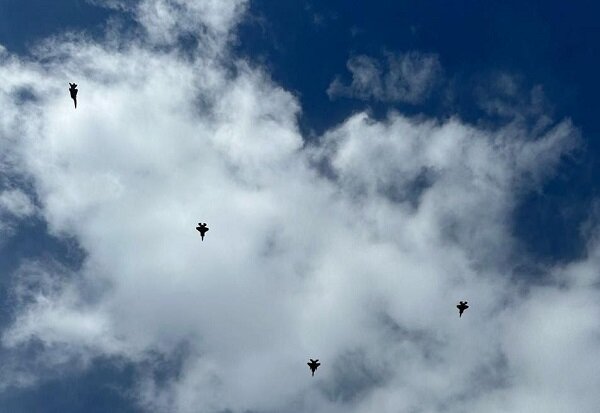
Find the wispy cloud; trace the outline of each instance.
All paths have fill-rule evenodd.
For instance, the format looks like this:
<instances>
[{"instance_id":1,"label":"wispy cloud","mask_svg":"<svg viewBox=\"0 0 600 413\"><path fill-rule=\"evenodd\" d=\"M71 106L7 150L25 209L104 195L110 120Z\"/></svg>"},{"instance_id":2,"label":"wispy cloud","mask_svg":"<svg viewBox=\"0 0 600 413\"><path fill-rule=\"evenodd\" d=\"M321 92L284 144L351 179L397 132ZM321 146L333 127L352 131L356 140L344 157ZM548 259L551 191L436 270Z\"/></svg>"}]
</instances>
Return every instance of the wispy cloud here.
<instances>
[{"instance_id":1,"label":"wispy cloud","mask_svg":"<svg viewBox=\"0 0 600 413\"><path fill-rule=\"evenodd\" d=\"M18 189L9 189L11 190L6 190L0 193L0 210L20 218L29 216L34 213L34 208L33 204L27 195L22 191Z\"/></svg>"},{"instance_id":2,"label":"wispy cloud","mask_svg":"<svg viewBox=\"0 0 600 413\"><path fill-rule=\"evenodd\" d=\"M350 85L345 85L340 77L336 77L330 85L327 92L331 99L345 97L366 100L376 100L386 102L403 102L417 105L427 98L435 85L440 79L442 68L437 55L433 54L426 54L413 51L405 53L387 53L385 62L363 55L354 56L348 60L347 67L353 77Z\"/></svg>"}]
</instances>

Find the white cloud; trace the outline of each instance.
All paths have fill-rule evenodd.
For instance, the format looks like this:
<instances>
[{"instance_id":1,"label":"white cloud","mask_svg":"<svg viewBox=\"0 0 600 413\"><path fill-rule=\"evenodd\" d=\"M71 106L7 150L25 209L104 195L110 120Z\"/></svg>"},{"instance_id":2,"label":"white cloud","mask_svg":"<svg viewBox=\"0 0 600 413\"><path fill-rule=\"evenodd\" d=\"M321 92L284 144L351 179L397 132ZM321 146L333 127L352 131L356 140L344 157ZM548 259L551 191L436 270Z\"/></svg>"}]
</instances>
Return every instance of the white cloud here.
<instances>
[{"instance_id":1,"label":"white cloud","mask_svg":"<svg viewBox=\"0 0 600 413\"><path fill-rule=\"evenodd\" d=\"M352 81L350 85L344 85L340 78L336 77L327 90L328 95L332 99L339 97L347 97L365 100L372 99L387 102L404 102L417 105L427 98L442 74L442 70L437 54L427 54L411 51L411 52L395 54L387 52L385 65L373 58L363 55L354 56L348 60L347 67L352 75Z\"/></svg>"},{"instance_id":2,"label":"white cloud","mask_svg":"<svg viewBox=\"0 0 600 413\"><path fill-rule=\"evenodd\" d=\"M20 218L26 217L31 215L35 212L35 208L32 202L24 192L18 189L11 189L0 192L0 212L7 213L15 217Z\"/></svg>"},{"instance_id":3,"label":"white cloud","mask_svg":"<svg viewBox=\"0 0 600 413\"><path fill-rule=\"evenodd\" d=\"M35 206L26 193L18 189L7 189L0 192L0 235L3 237L0 240L0 246L14 231L15 226L18 221L31 216L35 213ZM0 172L5 168L0 167Z\"/></svg>"},{"instance_id":4,"label":"white cloud","mask_svg":"<svg viewBox=\"0 0 600 413\"><path fill-rule=\"evenodd\" d=\"M228 54L198 48L189 59L173 48L159 49L140 41L113 46L59 37L38 50L45 62L22 61L14 57L0 65L0 94L2 142L18 171L30 177L51 232L75 237L88 255L77 274L41 264L20 268L15 323L3 335L3 346L15 349L35 337L48 349L47 364L108 354L137 362L157 353L170 355L184 342L190 350L181 372L162 385L149 376L140 376L137 397L147 410L180 412L255 411L325 412L418 411L527 411L536 402L556 411L569 403L581 412L594 411L600 401L590 366L597 365L597 292L563 280L591 277L589 261L553 270L550 285L523 293L520 285L512 285L506 271L515 252L510 227L511 214L519 195L540 185L554 171L562 155L576 144L578 135L568 120L535 137L516 123L492 132L451 120L444 122L407 118L395 112L379 122L360 112L306 146L298 129L299 102L260 70L238 60L221 60ZM140 6L176 13L207 9L231 23L240 18L232 8L209 2L181 3L151 1ZM78 108L74 111L67 92L68 80L80 84ZM308 357L317 357L324 363L312 379L305 364ZM36 98L17 105L16 90L27 86ZM194 231L198 219L211 227L203 243ZM472 306L460 320L453 305L462 298ZM576 366L569 381L556 375L569 365ZM181 30L167 19L157 32ZM313 165L329 168L328 179ZM143 24L163 22L138 16Z\"/></svg>"},{"instance_id":5,"label":"white cloud","mask_svg":"<svg viewBox=\"0 0 600 413\"><path fill-rule=\"evenodd\" d=\"M191 35L201 40L201 45L204 49L204 53L223 51L223 45L228 41L233 27L239 22L247 5L248 0L141 0L87 0L93 4L130 12L145 31L145 40L158 45L172 44L177 41L180 36Z\"/></svg>"},{"instance_id":6,"label":"white cloud","mask_svg":"<svg viewBox=\"0 0 600 413\"><path fill-rule=\"evenodd\" d=\"M474 98L478 106L488 115L511 120L528 121L532 124L534 133L539 130L543 130L553 123L552 116L552 107L546 97L542 85L536 85L528 91L523 84L523 80L518 76L505 72L498 72L482 77L475 82Z\"/></svg>"}]
</instances>

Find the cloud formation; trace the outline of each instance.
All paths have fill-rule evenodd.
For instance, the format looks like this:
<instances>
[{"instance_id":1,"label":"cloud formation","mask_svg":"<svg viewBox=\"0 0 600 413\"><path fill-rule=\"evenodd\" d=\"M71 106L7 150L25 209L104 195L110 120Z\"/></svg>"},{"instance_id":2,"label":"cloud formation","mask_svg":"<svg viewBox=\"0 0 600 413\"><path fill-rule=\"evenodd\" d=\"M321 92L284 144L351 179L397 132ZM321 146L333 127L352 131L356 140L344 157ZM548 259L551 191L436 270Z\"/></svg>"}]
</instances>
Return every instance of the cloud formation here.
<instances>
[{"instance_id":1,"label":"cloud formation","mask_svg":"<svg viewBox=\"0 0 600 413\"><path fill-rule=\"evenodd\" d=\"M305 142L296 122L302 108L293 95L272 81L264 70L229 54L227 39L242 15L244 3L157 1L140 1L132 12L148 33L108 43L68 35L46 40L29 60L4 54L0 68L1 144L11 170L32 182L41 215L54 236L74 237L86 253L81 269L69 270L57 263L25 262L14 276L14 323L2 333L2 346L9 352L39 342L38 362L4 371L0 383L7 386L16 370L24 386L34 382L41 365L59 369L75 361L83 367L96 356L112 357L147 366L139 371L135 398L148 411L198 412L261 412L530 411L541 407L548 412L594 412L600 401L593 367L599 363L597 315L600 309L594 269L600 249L590 240L590 258L548 271L549 283L539 288L513 282L515 248L510 218L520 194L539 188L578 141L578 133L568 120L534 133L515 122L493 131L451 120L443 121L409 118L393 111L381 122L357 113L313 141ZM408 55L389 62L390 73L369 78L369 60L361 67L356 89L368 97L415 102L423 97L438 58ZM157 379L156 355L183 358L180 368ZM176 46L179 34L191 31L198 34L199 46L189 54ZM74 111L67 92L68 81L79 83L79 107ZM211 230L202 243L194 228L197 221L207 222ZM471 307L460 320L454 306L459 299L468 299ZM310 356L323 363L313 379L305 363ZM379 81L377 96L368 86Z\"/></svg>"},{"instance_id":2,"label":"cloud formation","mask_svg":"<svg viewBox=\"0 0 600 413\"><path fill-rule=\"evenodd\" d=\"M5 239L11 235L18 222L35 214L35 207L32 201L26 193L19 189L11 189L6 189L0 192L0 234ZM0 245L1 245L4 240L0 240Z\"/></svg>"},{"instance_id":3,"label":"cloud formation","mask_svg":"<svg viewBox=\"0 0 600 413\"><path fill-rule=\"evenodd\" d=\"M418 104L425 100L429 95L442 73L442 68L437 54L428 54L413 51L405 53L386 53L386 62L381 62L369 56L361 55L351 57L347 63L347 67L352 75L352 83L346 86L340 78L336 77L329 86L327 92L330 99L345 97L366 100L374 100L386 102L400 102L412 104Z\"/></svg>"}]
</instances>

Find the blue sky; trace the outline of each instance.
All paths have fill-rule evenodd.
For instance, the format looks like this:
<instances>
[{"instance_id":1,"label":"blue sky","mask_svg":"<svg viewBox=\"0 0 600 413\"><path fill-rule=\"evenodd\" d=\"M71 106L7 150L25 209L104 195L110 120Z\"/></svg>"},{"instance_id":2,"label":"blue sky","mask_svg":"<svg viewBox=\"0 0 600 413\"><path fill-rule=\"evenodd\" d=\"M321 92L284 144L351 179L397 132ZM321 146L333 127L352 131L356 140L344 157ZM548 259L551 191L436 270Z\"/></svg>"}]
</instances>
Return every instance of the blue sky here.
<instances>
[{"instance_id":1,"label":"blue sky","mask_svg":"<svg viewBox=\"0 0 600 413\"><path fill-rule=\"evenodd\" d=\"M383 51L418 50L437 53L457 96L448 106L435 99L417 107L411 105L397 106L409 113L425 113L440 117L458 115L473 123L486 117L476 103L476 88L498 72L510 73L518 79L524 91L541 84L555 118L570 117L581 131L586 143L586 150L564 168L556 179L548 183L544 194L532 194L526 201L515 229L533 252L543 259L570 258L582 252L578 230L593 197L597 195L600 166L593 154L600 150L596 138L600 133L600 126L597 121L599 84L596 75L600 62L597 43L600 27L594 13L599 7L590 1L578 1L567 5L562 2L468 1L457 4L444 1L384 2L353 4L341 1L315 3L307 2L254 2L252 9L262 19L248 22L242 29L240 49L252 58L259 56L267 61L275 79L298 93L303 104L303 118L301 125L319 132L337 122L351 111L363 109L365 102L331 101L324 93L335 74L343 73L348 56L359 54L381 57Z\"/></svg>"},{"instance_id":2,"label":"blue sky","mask_svg":"<svg viewBox=\"0 0 600 413\"><path fill-rule=\"evenodd\" d=\"M0 409L13 412L147 412L461 411L519 411L539 405L557 413L567 405L585 413L598 404L592 372L585 368L600 360L597 341L598 185L600 174L597 111L600 27L594 2L440 1L230 1L141 0L136 2L64 0L50 6L43 0L0 0L0 53L3 115L0 121L0 309L1 346ZM325 360L314 381L309 381L302 360L315 356ZM461 298L475 304L459 326L453 305ZM65 85L73 80L80 86L78 107L74 113ZM212 229L200 246L192 230L198 218ZM567 365L577 371L570 386L555 377ZM548 395L566 385L564 397Z\"/></svg>"}]
</instances>

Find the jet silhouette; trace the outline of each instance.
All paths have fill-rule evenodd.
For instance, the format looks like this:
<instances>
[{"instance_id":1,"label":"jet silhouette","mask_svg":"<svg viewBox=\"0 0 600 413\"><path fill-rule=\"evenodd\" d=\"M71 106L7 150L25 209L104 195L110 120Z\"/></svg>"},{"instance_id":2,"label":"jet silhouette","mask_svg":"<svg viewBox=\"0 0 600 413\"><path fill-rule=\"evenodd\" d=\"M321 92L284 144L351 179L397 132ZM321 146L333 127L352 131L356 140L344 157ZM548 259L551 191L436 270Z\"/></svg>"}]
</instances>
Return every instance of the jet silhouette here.
<instances>
[{"instance_id":1,"label":"jet silhouette","mask_svg":"<svg viewBox=\"0 0 600 413\"><path fill-rule=\"evenodd\" d=\"M198 225L196 228L196 230L200 232L202 242L206 232L210 230L209 229L206 225L208 225L205 223L198 223Z\"/></svg>"},{"instance_id":2,"label":"jet silhouette","mask_svg":"<svg viewBox=\"0 0 600 413\"><path fill-rule=\"evenodd\" d=\"M459 305L455 306L459 309L459 317L462 317L462 313L467 309L470 307L467 305L467 301L460 301Z\"/></svg>"},{"instance_id":3,"label":"jet silhouette","mask_svg":"<svg viewBox=\"0 0 600 413\"><path fill-rule=\"evenodd\" d=\"M321 364L317 361L319 361L318 359L316 360L310 359L310 362L308 363L307 364L312 372L312 376L314 376L314 374L317 369Z\"/></svg>"},{"instance_id":4,"label":"jet silhouette","mask_svg":"<svg viewBox=\"0 0 600 413\"><path fill-rule=\"evenodd\" d=\"M70 85L69 92L70 90L70 95L74 102L75 108L77 107L77 92L78 92L77 88L77 84L73 83L69 83Z\"/></svg>"}]
</instances>

